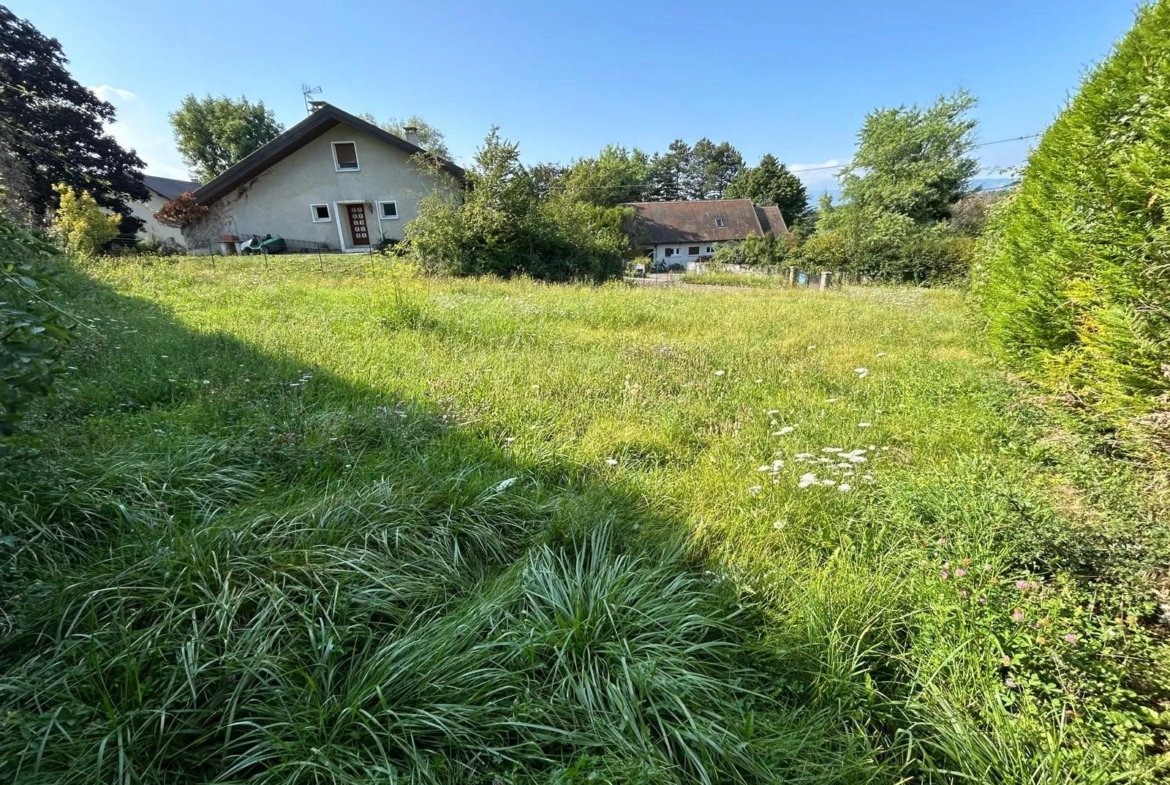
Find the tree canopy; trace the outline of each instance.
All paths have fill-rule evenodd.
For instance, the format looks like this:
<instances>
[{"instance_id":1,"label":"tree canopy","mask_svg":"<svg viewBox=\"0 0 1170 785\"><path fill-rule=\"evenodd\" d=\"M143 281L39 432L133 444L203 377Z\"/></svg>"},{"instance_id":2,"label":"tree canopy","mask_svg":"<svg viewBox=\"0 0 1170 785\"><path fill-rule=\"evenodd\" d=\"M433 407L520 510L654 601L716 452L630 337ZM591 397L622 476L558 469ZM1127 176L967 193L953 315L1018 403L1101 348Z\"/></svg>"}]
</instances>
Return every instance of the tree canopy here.
<instances>
[{"instance_id":1,"label":"tree canopy","mask_svg":"<svg viewBox=\"0 0 1170 785\"><path fill-rule=\"evenodd\" d=\"M808 212L808 193L802 181L771 154L765 154L756 167L743 167L724 193L724 198L748 198L759 206L774 205L779 207L785 220L791 226Z\"/></svg>"},{"instance_id":2,"label":"tree canopy","mask_svg":"<svg viewBox=\"0 0 1170 785\"><path fill-rule=\"evenodd\" d=\"M451 160L451 155L445 140L445 134L438 128L417 115L412 115L404 119L398 118L391 118L385 122L378 122L372 113L363 113L357 116L403 139L406 135L405 130L408 126L416 128L420 146L428 152L445 159Z\"/></svg>"},{"instance_id":3,"label":"tree canopy","mask_svg":"<svg viewBox=\"0 0 1170 785\"><path fill-rule=\"evenodd\" d=\"M859 135L859 146L851 164L843 169L841 176L842 198L863 210L870 209L904 215L920 225L949 219L953 205L968 192L970 180L979 169L978 161L971 155L976 121L967 116L977 101L962 90L952 96L939 98L924 110L916 106L878 109L868 114Z\"/></svg>"},{"instance_id":4,"label":"tree canopy","mask_svg":"<svg viewBox=\"0 0 1170 785\"><path fill-rule=\"evenodd\" d=\"M114 107L77 82L69 73L59 42L40 33L34 26L0 6L0 180L6 201L15 214L32 223L43 223L59 201L53 186L61 184L91 195L97 204L122 216L122 230L136 231L142 223L130 214L127 202L147 200L148 194L142 180L143 161L133 152L125 149L103 129L116 116Z\"/></svg>"},{"instance_id":5,"label":"tree canopy","mask_svg":"<svg viewBox=\"0 0 1170 785\"><path fill-rule=\"evenodd\" d=\"M178 150L196 178L203 182L208 182L257 149L276 138L285 129L276 120L273 112L265 107L262 101L252 104L245 96L237 100L225 96L198 98L190 94L183 99L181 107L170 115Z\"/></svg>"},{"instance_id":6,"label":"tree canopy","mask_svg":"<svg viewBox=\"0 0 1170 785\"><path fill-rule=\"evenodd\" d=\"M621 203L644 200L650 158L636 147L631 151L623 147L610 144L602 149L596 157L580 159L574 162L559 180L559 186L574 198L587 203L604 207L613 207Z\"/></svg>"}]
</instances>

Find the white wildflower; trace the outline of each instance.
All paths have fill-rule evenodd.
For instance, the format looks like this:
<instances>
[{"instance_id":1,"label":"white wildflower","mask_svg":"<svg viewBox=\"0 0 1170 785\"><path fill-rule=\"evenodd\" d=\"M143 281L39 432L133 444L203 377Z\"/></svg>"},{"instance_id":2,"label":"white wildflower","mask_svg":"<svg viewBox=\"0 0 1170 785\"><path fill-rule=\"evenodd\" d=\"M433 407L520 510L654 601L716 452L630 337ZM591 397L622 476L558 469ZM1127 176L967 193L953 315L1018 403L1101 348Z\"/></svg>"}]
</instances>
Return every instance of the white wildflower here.
<instances>
[{"instance_id":1,"label":"white wildflower","mask_svg":"<svg viewBox=\"0 0 1170 785\"><path fill-rule=\"evenodd\" d=\"M492 489L492 493L499 493L509 488L515 483L517 479L515 476L504 480L495 485Z\"/></svg>"},{"instance_id":2,"label":"white wildflower","mask_svg":"<svg viewBox=\"0 0 1170 785\"><path fill-rule=\"evenodd\" d=\"M799 488L806 488L817 483L818 479L816 473L806 473L799 478L798 485Z\"/></svg>"},{"instance_id":3,"label":"white wildflower","mask_svg":"<svg viewBox=\"0 0 1170 785\"><path fill-rule=\"evenodd\" d=\"M830 453L839 453L844 452L843 448L837 447L824 447L821 452Z\"/></svg>"},{"instance_id":4,"label":"white wildflower","mask_svg":"<svg viewBox=\"0 0 1170 785\"><path fill-rule=\"evenodd\" d=\"M869 372L867 368L862 367L854 368L854 372L859 375L859 377L863 378L867 376Z\"/></svg>"},{"instance_id":5,"label":"white wildflower","mask_svg":"<svg viewBox=\"0 0 1170 785\"><path fill-rule=\"evenodd\" d=\"M871 427L872 425L871 423L867 422L860 422L859 424L858 422L858 427L865 428Z\"/></svg>"},{"instance_id":6,"label":"white wildflower","mask_svg":"<svg viewBox=\"0 0 1170 785\"><path fill-rule=\"evenodd\" d=\"M757 471L760 472L766 472L771 470L771 466L769 465L763 465L759 466Z\"/></svg>"},{"instance_id":7,"label":"white wildflower","mask_svg":"<svg viewBox=\"0 0 1170 785\"><path fill-rule=\"evenodd\" d=\"M847 483L843 483L837 486L838 491L843 492L847 492L851 490L852 486Z\"/></svg>"},{"instance_id":8,"label":"white wildflower","mask_svg":"<svg viewBox=\"0 0 1170 785\"><path fill-rule=\"evenodd\" d=\"M776 436L782 436L791 433L795 430L795 426L785 426L776 431L771 435Z\"/></svg>"},{"instance_id":9,"label":"white wildflower","mask_svg":"<svg viewBox=\"0 0 1170 785\"><path fill-rule=\"evenodd\" d=\"M715 370L714 375L718 376L722 376L726 374L724 370Z\"/></svg>"},{"instance_id":10,"label":"white wildflower","mask_svg":"<svg viewBox=\"0 0 1170 785\"><path fill-rule=\"evenodd\" d=\"M756 485L749 488L749 493L754 496L758 496L763 490L762 486Z\"/></svg>"},{"instance_id":11,"label":"white wildflower","mask_svg":"<svg viewBox=\"0 0 1170 785\"><path fill-rule=\"evenodd\" d=\"M826 486L832 486L836 485L836 481L831 479L825 479L821 481L821 485Z\"/></svg>"},{"instance_id":12,"label":"white wildflower","mask_svg":"<svg viewBox=\"0 0 1170 785\"><path fill-rule=\"evenodd\" d=\"M609 466L616 466L618 463L617 459L610 457L605 458L605 463Z\"/></svg>"},{"instance_id":13,"label":"white wildflower","mask_svg":"<svg viewBox=\"0 0 1170 785\"><path fill-rule=\"evenodd\" d=\"M888 355L887 354L886 352L878 352L876 356L880 358L880 357L884 357Z\"/></svg>"}]
</instances>

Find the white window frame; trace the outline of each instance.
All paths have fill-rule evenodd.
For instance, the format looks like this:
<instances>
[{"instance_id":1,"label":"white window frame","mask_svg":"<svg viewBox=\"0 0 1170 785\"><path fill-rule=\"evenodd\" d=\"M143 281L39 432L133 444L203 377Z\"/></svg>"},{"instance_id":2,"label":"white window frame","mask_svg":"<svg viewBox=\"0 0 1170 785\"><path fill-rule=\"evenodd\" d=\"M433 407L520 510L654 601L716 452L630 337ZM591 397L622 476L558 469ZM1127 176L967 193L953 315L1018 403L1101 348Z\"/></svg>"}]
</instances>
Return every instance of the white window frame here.
<instances>
[{"instance_id":1,"label":"white window frame","mask_svg":"<svg viewBox=\"0 0 1170 785\"><path fill-rule=\"evenodd\" d=\"M329 204L325 203L315 203L310 205L310 214L313 223L326 223L331 222L333 218L332 214L332 210ZM326 218L318 218L316 208L325 206L327 214Z\"/></svg>"},{"instance_id":2,"label":"white window frame","mask_svg":"<svg viewBox=\"0 0 1170 785\"><path fill-rule=\"evenodd\" d=\"M356 141L339 140L331 142L331 148L335 165L335 171L340 172L355 172L360 171L360 157L357 150ZM353 145L354 153L357 166L353 168L342 168L339 163L336 152L336 147L340 144L349 144Z\"/></svg>"},{"instance_id":3,"label":"white window frame","mask_svg":"<svg viewBox=\"0 0 1170 785\"><path fill-rule=\"evenodd\" d=\"M716 218L715 220L716 226L721 228L725 226L724 219L720 218Z\"/></svg>"},{"instance_id":4,"label":"white window frame","mask_svg":"<svg viewBox=\"0 0 1170 785\"><path fill-rule=\"evenodd\" d=\"M400 216L397 206L396 200L391 199L377 201L377 215L379 220L398 220ZM395 207L395 216L386 216L383 212L383 204L393 204Z\"/></svg>"}]
</instances>

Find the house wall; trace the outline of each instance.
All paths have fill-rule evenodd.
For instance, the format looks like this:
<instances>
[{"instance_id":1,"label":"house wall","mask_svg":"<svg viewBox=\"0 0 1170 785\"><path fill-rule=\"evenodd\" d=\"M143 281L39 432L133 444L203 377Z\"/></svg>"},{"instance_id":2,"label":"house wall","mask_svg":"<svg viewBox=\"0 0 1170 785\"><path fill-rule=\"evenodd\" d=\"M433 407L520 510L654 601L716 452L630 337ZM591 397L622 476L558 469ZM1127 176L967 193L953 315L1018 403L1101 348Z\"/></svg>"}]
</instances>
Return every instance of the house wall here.
<instances>
[{"instance_id":1,"label":"house wall","mask_svg":"<svg viewBox=\"0 0 1170 785\"><path fill-rule=\"evenodd\" d=\"M437 178L419 171L407 152L341 124L312 141L212 205L207 216L182 230L191 248L197 252L216 245L222 235L275 235L291 240L319 242L332 249L352 248L343 202L365 202L371 245L375 245L383 238L403 239L405 225L417 215L419 201L438 186ZM355 141L359 166L357 171L336 171L331 142ZM396 201L398 219L381 219L377 201ZM330 212L329 221L313 222L310 205L328 204Z\"/></svg>"},{"instance_id":2,"label":"house wall","mask_svg":"<svg viewBox=\"0 0 1170 785\"><path fill-rule=\"evenodd\" d=\"M154 218L154 214L168 201L154 191L149 191L150 195L149 201L144 203L129 203L130 213L144 221L143 229L138 233L142 239L151 238L160 241L167 239L171 239L180 245L184 245L184 238L180 229L163 225Z\"/></svg>"},{"instance_id":3,"label":"house wall","mask_svg":"<svg viewBox=\"0 0 1170 785\"><path fill-rule=\"evenodd\" d=\"M686 264L697 261L704 257L710 257L718 246L717 242L702 242L698 243L681 243L659 244L654 246L654 261L657 262ZM700 253L690 255L689 250L697 245ZM666 252L668 248L674 250L671 255L667 256Z\"/></svg>"}]
</instances>

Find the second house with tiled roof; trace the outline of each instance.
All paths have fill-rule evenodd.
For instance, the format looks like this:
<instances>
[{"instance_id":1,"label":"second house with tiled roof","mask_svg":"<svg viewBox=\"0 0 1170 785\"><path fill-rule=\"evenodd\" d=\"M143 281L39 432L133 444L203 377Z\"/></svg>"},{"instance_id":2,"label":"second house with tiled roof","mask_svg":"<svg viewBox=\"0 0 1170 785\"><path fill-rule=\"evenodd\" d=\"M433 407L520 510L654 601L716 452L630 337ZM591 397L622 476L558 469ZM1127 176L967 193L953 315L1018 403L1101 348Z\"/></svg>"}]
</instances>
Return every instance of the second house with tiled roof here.
<instances>
[{"instance_id":1,"label":"second house with tiled roof","mask_svg":"<svg viewBox=\"0 0 1170 785\"><path fill-rule=\"evenodd\" d=\"M756 207L749 199L630 203L634 214L629 230L634 245L651 259L655 268L683 269L712 256L718 244L742 241L751 234L782 236L788 231L782 214L777 206Z\"/></svg>"}]
</instances>

